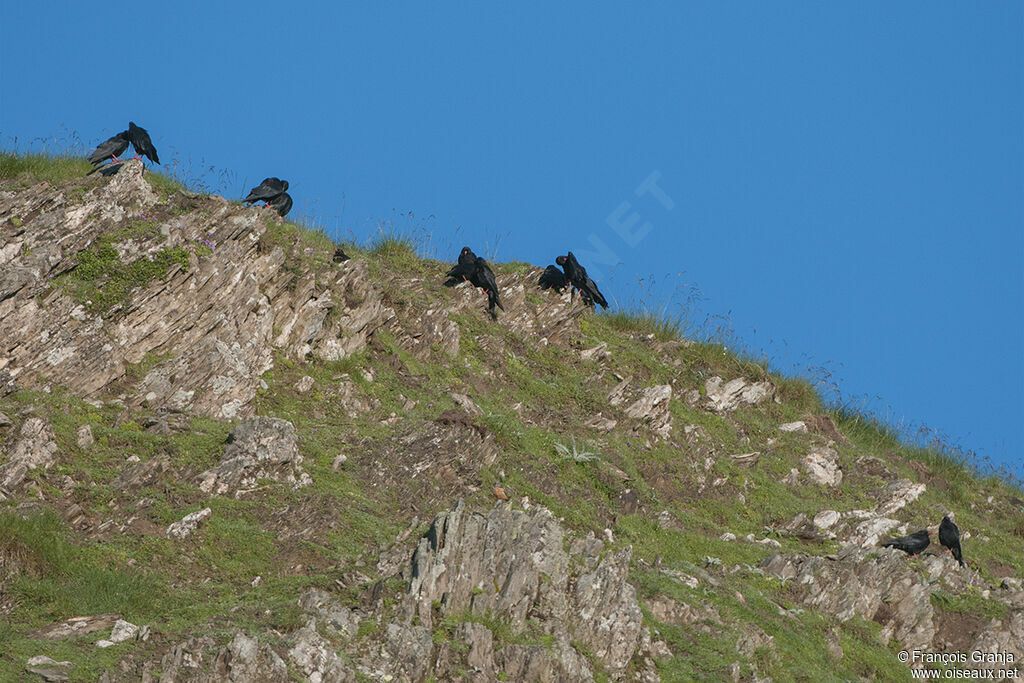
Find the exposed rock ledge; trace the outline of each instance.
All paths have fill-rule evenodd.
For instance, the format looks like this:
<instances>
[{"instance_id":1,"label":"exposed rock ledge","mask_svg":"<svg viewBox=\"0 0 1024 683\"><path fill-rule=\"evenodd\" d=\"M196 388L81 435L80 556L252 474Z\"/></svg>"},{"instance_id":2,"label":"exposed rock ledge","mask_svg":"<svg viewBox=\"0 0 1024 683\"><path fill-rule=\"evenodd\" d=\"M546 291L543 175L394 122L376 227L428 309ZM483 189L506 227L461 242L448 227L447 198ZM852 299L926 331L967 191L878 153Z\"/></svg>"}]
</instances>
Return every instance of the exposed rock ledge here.
<instances>
[{"instance_id":1,"label":"exposed rock ledge","mask_svg":"<svg viewBox=\"0 0 1024 683\"><path fill-rule=\"evenodd\" d=\"M182 215L161 202L144 177L141 162L129 161L117 175L79 195L42 184L25 193L0 193L0 371L21 389L62 385L77 396L94 397L127 378L129 366L156 360L128 392L129 401L228 419L252 415L250 403L260 385L260 375L272 367L274 348L293 358L315 357L334 361L364 347L369 335L393 316L369 280L366 261L354 260L320 273L306 273L299 277L282 267L287 257L281 247L260 250L268 222L279 220L269 211L241 206L218 197L188 196L190 210ZM77 268L80 253L103 237L142 223L142 236L126 237L113 244L124 263L153 257L164 249L183 248L191 253L187 269L175 262L163 278L133 293L129 302L108 311L92 311L52 285L54 278ZM17 227L3 217L20 215ZM195 248L197 244L212 245L213 250Z\"/></svg>"},{"instance_id":2,"label":"exposed rock ledge","mask_svg":"<svg viewBox=\"0 0 1024 683\"><path fill-rule=\"evenodd\" d=\"M537 506L515 511L502 502L485 514L469 510L461 500L449 511L438 515L407 561L402 575L408 580L396 607L345 605L337 595L321 590L309 590L296 600L306 613L307 625L286 636L272 632L257 634L235 633L230 642L218 648L210 638L192 639L169 649L164 655L134 667L122 666L122 672L148 679L157 667L177 680L251 682L288 680L288 669L311 681L355 681L360 679L406 681L444 680L493 681L594 681L594 664L613 680L658 681L651 643L633 587L626 581L631 555L629 546L605 553L605 543L591 536L572 540L565 550L566 531L548 510ZM491 627L496 624L516 635L518 643L501 643ZM359 638L359 626L370 619L380 624L370 635ZM123 679L108 675L107 681Z\"/></svg>"}]
</instances>

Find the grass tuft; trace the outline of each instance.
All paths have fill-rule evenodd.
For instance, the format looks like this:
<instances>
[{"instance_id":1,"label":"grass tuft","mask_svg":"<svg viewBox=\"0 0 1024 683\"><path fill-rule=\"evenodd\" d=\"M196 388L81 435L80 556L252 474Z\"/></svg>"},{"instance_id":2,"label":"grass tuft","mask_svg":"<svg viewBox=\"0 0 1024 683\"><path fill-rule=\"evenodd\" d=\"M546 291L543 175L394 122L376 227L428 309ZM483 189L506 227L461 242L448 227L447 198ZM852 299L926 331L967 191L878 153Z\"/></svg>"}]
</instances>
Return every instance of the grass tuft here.
<instances>
[{"instance_id":1,"label":"grass tuft","mask_svg":"<svg viewBox=\"0 0 1024 683\"><path fill-rule=\"evenodd\" d=\"M23 177L37 181L56 183L85 176L93 167L85 158L66 155L53 156L44 154L16 154L4 152L0 152L0 180L13 180Z\"/></svg>"}]
</instances>

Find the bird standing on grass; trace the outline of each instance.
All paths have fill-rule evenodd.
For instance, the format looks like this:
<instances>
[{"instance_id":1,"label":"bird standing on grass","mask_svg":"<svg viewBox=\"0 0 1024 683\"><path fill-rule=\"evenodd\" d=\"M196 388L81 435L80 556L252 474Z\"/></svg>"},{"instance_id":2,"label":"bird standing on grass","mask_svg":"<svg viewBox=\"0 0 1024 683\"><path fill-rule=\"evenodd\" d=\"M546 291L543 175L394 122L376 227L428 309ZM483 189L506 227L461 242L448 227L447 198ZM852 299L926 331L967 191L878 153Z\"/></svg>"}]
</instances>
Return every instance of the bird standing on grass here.
<instances>
[{"instance_id":1,"label":"bird standing on grass","mask_svg":"<svg viewBox=\"0 0 1024 683\"><path fill-rule=\"evenodd\" d=\"M350 257L344 252L342 247L340 246L334 251L332 259L334 263L341 263L350 259Z\"/></svg>"},{"instance_id":2,"label":"bird standing on grass","mask_svg":"<svg viewBox=\"0 0 1024 683\"><path fill-rule=\"evenodd\" d=\"M916 557L930 544L930 533L927 529L923 529L907 536L894 538L883 544L883 547L891 547L903 551L909 555Z\"/></svg>"},{"instance_id":3,"label":"bird standing on grass","mask_svg":"<svg viewBox=\"0 0 1024 683\"><path fill-rule=\"evenodd\" d=\"M450 269L447 274L450 279L443 284L450 287L467 280L480 289L488 297L488 309L492 317L496 317L495 306L504 310L499 298L498 288L494 274L485 259L475 255L468 246L463 248L458 259L457 265Z\"/></svg>"},{"instance_id":4,"label":"bird standing on grass","mask_svg":"<svg viewBox=\"0 0 1024 683\"><path fill-rule=\"evenodd\" d=\"M155 163L159 164L158 154L152 142L148 133L145 129L138 126L133 122L130 122L128 132L129 139L136 152L136 156L145 156Z\"/></svg>"},{"instance_id":5,"label":"bird standing on grass","mask_svg":"<svg viewBox=\"0 0 1024 683\"><path fill-rule=\"evenodd\" d=\"M956 524L946 515L943 519L939 527L939 543L948 550L958 562L961 567L965 566L962 555L960 540L960 533Z\"/></svg>"},{"instance_id":6,"label":"bird standing on grass","mask_svg":"<svg viewBox=\"0 0 1024 683\"><path fill-rule=\"evenodd\" d=\"M556 257L556 263L563 268L567 280L575 289L579 290L585 302L589 305L599 304L604 308L608 308L608 303L598 289L596 284L589 278L584 267L580 265L571 251L564 256Z\"/></svg>"}]
</instances>

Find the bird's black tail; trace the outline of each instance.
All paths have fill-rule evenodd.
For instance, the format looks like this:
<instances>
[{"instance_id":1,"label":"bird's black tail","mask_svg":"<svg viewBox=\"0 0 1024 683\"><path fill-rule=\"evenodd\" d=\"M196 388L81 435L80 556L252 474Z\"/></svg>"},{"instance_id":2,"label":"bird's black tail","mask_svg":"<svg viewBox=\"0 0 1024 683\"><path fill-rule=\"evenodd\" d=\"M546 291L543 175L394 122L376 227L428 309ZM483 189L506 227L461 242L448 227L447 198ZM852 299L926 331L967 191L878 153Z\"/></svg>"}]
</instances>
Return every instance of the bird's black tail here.
<instances>
[{"instance_id":1,"label":"bird's black tail","mask_svg":"<svg viewBox=\"0 0 1024 683\"><path fill-rule=\"evenodd\" d=\"M488 298L488 302L490 311L494 314L494 309L495 305L503 311L505 310L499 299L498 292L490 288L487 292Z\"/></svg>"},{"instance_id":2,"label":"bird's black tail","mask_svg":"<svg viewBox=\"0 0 1024 683\"><path fill-rule=\"evenodd\" d=\"M962 553L961 549L957 547L958 548L952 548L952 553L954 557L958 562L961 567L965 567L965 564L962 557Z\"/></svg>"}]
</instances>

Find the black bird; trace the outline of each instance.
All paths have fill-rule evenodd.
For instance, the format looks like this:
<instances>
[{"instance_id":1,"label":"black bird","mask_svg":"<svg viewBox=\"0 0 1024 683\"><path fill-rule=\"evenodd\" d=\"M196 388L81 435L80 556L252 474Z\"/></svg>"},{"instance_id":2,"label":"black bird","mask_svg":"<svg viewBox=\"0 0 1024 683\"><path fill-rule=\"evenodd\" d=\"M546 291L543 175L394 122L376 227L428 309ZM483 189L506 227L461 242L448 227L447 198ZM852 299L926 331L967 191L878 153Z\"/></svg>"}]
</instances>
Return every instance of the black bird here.
<instances>
[{"instance_id":1,"label":"black bird","mask_svg":"<svg viewBox=\"0 0 1024 683\"><path fill-rule=\"evenodd\" d=\"M121 161L117 157L126 151L130 142L129 135L129 131L125 130L110 138L98 146L88 160L95 166L99 166L109 157L115 162Z\"/></svg>"},{"instance_id":2,"label":"black bird","mask_svg":"<svg viewBox=\"0 0 1024 683\"><path fill-rule=\"evenodd\" d=\"M563 272L555 266L549 265L541 275L539 279L539 285L542 290L553 289L560 292L569 284Z\"/></svg>"},{"instance_id":3,"label":"black bird","mask_svg":"<svg viewBox=\"0 0 1024 683\"><path fill-rule=\"evenodd\" d=\"M962 552L960 542L960 535L958 527L947 515L943 519L939 527L939 543L950 551L961 567L965 566L962 556Z\"/></svg>"},{"instance_id":4,"label":"black bird","mask_svg":"<svg viewBox=\"0 0 1024 683\"><path fill-rule=\"evenodd\" d=\"M457 265L450 269L447 274L450 279L443 284L447 286L452 286L467 280L475 286L480 288L488 298L488 309L492 316L497 316L494 310L495 306L504 310L499 298L498 288L494 274L485 259L475 255L468 246L463 248L458 259Z\"/></svg>"},{"instance_id":5,"label":"black bird","mask_svg":"<svg viewBox=\"0 0 1024 683\"><path fill-rule=\"evenodd\" d=\"M266 178L257 186L251 189L248 195L243 201L244 204L251 204L260 201L264 201L270 203L278 197L288 189L289 185L288 181L283 181L275 177Z\"/></svg>"},{"instance_id":6,"label":"black bird","mask_svg":"<svg viewBox=\"0 0 1024 683\"><path fill-rule=\"evenodd\" d=\"M155 163L160 164L157 153L153 144L147 131L130 121L128 133L130 141L136 152L136 155L141 155L147 157Z\"/></svg>"},{"instance_id":7,"label":"black bird","mask_svg":"<svg viewBox=\"0 0 1024 683\"><path fill-rule=\"evenodd\" d=\"M883 547L892 547L905 552L909 555L918 556L930 543L930 533L927 529L923 529L907 536L892 539L883 544Z\"/></svg>"},{"instance_id":8,"label":"black bird","mask_svg":"<svg viewBox=\"0 0 1024 683\"><path fill-rule=\"evenodd\" d=\"M332 259L334 263L340 263L346 261L350 259L350 257L344 253L343 248L339 246L334 252Z\"/></svg>"},{"instance_id":9,"label":"black bird","mask_svg":"<svg viewBox=\"0 0 1024 683\"><path fill-rule=\"evenodd\" d=\"M565 256L556 257L556 263L563 268L567 280L572 286L580 291L586 303L593 306L595 302L604 308L608 307L607 301L599 291L596 284L589 278L584 267L579 264L571 251Z\"/></svg>"},{"instance_id":10,"label":"black bird","mask_svg":"<svg viewBox=\"0 0 1024 683\"><path fill-rule=\"evenodd\" d=\"M272 200L267 202L266 206L273 208L282 218L291 210L293 203L292 199L287 192L283 192Z\"/></svg>"}]
</instances>

